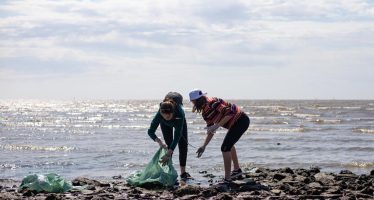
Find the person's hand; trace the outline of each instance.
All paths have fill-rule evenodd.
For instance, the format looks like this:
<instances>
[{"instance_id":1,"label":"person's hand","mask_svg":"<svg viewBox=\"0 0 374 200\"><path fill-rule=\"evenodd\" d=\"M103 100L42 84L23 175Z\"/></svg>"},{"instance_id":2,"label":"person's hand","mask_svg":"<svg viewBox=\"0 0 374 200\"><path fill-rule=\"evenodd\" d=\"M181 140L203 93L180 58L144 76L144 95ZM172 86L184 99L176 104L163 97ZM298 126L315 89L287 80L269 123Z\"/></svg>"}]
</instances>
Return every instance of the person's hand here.
<instances>
[{"instance_id":1,"label":"person's hand","mask_svg":"<svg viewBox=\"0 0 374 200\"><path fill-rule=\"evenodd\" d=\"M167 164L168 160L171 158L173 151L174 150L169 149L166 154L162 157L160 161L159 161L163 166Z\"/></svg>"},{"instance_id":2,"label":"person's hand","mask_svg":"<svg viewBox=\"0 0 374 200\"><path fill-rule=\"evenodd\" d=\"M167 145L165 143L164 144L160 138L156 138L155 140L159 145L161 148L167 149Z\"/></svg>"},{"instance_id":3,"label":"person's hand","mask_svg":"<svg viewBox=\"0 0 374 200\"><path fill-rule=\"evenodd\" d=\"M208 127L207 128L207 134L211 134L216 132L215 131L221 126L219 124L216 124L212 125Z\"/></svg>"},{"instance_id":4,"label":"person's hand","mask_svg":"<svg viewBox=\"0 0 374 200\"><path fill-rule=\"evenodd\" d=\"M201 146L197 151L196 153L198 154L197 157L200 158L205 150L205 146Z\"/></svg>"}]
</instances>

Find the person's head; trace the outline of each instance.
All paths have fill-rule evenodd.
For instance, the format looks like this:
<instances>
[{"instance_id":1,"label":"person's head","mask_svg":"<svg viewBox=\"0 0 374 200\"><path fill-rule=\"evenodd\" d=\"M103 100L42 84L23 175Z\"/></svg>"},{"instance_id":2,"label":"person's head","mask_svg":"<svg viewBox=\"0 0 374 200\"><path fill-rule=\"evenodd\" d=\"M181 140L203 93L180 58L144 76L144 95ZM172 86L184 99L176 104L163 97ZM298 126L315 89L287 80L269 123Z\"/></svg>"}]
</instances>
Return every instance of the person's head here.
<instances>
[{"instance_id":1,"label":"person's head","mask_svg":"<svg viewBox=\"0 0 374 200\"><path fill-rule=\"evenodd\" d=\"M190 100L193 104L194 105L192 111L193 112L197 111L198 113L202 111L203 107L207 102L206 96L206 93L204 93L199 89L193 89L189 94Z\"/></svg>"},{"instance_id":2,"label":"person's head","mask_svg":"<svg viewBox=\"0 0 374 200\"><path fill-rule=\"evenodd\" d=\"M171 120L174 116L175 108L175 104L172 100L166 99L164 101L160 103L160 113L162 117L166 120Z\"/></svg>"}]
</instances>

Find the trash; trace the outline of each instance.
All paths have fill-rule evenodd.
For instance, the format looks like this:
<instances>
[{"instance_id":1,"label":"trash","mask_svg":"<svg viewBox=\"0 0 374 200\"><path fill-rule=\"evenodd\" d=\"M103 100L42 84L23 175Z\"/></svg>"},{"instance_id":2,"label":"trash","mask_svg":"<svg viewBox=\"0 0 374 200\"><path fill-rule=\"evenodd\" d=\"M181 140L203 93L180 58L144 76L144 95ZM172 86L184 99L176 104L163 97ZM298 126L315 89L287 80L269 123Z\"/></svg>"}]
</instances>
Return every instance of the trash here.
<instances>
[{"instance_id":1,"label":"trash","mask_svg":"<svg viewBox=\"0 0 374 200\"><path fill-rule=\"evenodd\" d=\"M156 153L152 159L143 171L136 173L128 178L127 181L128 184L135 186L157 185L162 186L173 186L176 182L178 175L174 167L173 166L171 157L167 162L167 164L163 166L159 162L164 155L165 155L167 151L161 147Z\"/></svg>"},{"instance_id":2,"label":"trash","mask_svg":"<svg viewBox=\"0 0 374 200\"><path fill-rule=\"evenodd\" d=\"M62 193L67 191L71 189L71 185L58 175L53 173L43 175L41 174L35 174L26 176L22 181L22 182L18 190L21 191L25 189L27 189L31 191L42 192L58 193Z\"/></svg>"}]
</instances>

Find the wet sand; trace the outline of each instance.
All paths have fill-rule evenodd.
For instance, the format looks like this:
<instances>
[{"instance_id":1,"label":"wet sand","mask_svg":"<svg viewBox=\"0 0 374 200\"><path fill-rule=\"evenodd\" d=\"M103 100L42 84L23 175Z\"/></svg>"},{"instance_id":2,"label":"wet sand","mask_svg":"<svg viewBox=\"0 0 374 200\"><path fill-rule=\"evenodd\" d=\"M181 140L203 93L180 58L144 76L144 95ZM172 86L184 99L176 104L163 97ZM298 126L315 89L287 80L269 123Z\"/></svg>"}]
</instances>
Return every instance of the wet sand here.
<instances>
[{"instance_id":1,"label":"wet sand","mask_svg":"<svg viewBox=\"0 0 374 200\"><path fill-rule=\"evenodd\" d=\"M286 168L276 169L257 168L244 171L243 179L235 181L227 187L218 186L215 184L216 180L210 176L208 172L203 171L208 182L213 183L208 186L201 186L197 184L187 184L180 182L178 186L167 188L157 188L153 186L149 186L145 188L138 187L134 187L127 185L125 179L121 177L115 177L110 181L101 181L80 177L77 178L72 181L73 188L69 192L56 194L52 193L37 193L26 190L18 192L17 190L20 183L16 181L7 179L0 179L0 199L108 199L374 199L374 169L368 174L357 175L347 170L343 170L339 173L329 173L321 172L319 168L303 169L294 169Z\"/></svg>"}]
</instances>

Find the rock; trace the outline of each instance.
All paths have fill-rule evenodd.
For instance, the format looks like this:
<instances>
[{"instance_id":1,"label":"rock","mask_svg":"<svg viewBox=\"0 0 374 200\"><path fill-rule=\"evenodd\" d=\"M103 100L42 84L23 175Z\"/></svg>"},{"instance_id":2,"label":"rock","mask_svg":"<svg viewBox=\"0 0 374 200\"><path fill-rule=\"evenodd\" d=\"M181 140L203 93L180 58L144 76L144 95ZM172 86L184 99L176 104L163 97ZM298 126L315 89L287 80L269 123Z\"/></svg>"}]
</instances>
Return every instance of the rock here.
<instances>
[{"instance_id":1,"label":"rock","mask_svg":"<svg viewBox=\"0 0 374 200\"><path fill-rule=\"evenodd\" d=\"M212 174L206 174L202 176L204 177L211 178L215 178L216 176Z\"/></svg>"},{"instance_id":2,"label":"rock","mask_svg":"<svg viewBox=\"0 0 374 200\"><path fill-rule=\"evenodd\" d=\"M207 171L199 171L200 174L207 174Z\"/></svg>"},{"instance_id":3,"label":"rock","mask_svg":"<svg viewBox=\"0 0 374 200\"><path fill-rule=\"evenodd\" d=\"M354 174L354 173L348 170L341 170L339 174Z\"/></svg>"},{"instance_id":4,"label":"rock","mask_svg":"<svg viewBox=\"0 0 374 200\"><path fill-rule=\"evenodd\" d=\"M122 176L120 175L116 176L114 176L111 178L118 180L118 179L122 179Z\"/></svg>"},{"instance_id":5,"label":"rock","mask_svg":"<svg viewBox=\"0 0 374 200\"><path fill-rule=\"evenodd\" d=\"M20 199L15 196L9 193L0 193L0 199L5 200L7 200Z\"/></svg>"},{"instance_id":6,"label":"rock","mask_svg":"<svg viewBox=\"0 0 374 200\"><path fill-rule=\"evenodd\" d=\"M282 173L294 174L294 172L291 168L287 167L282 169L279 171Z\"/></svg>"},{"instance_id":7,"label":"rock","mask_svg":"<svg viewBox=\"0 0 374 200\"><path fill-rule=\"evenodd\" d=\"M184 186L177 189L174 193L175 194L178 196L191 195L195 195L200 193L201 189L201 188L197 186L187 185L188 186Z\"/></svg>"},{"instance_id":8,"label":"rock","mask_svg":"<svg viewBox=\"0 0 374 200\"><path fill-rule=\"evenodd\" d=\"M370 175L373 176L374 176L374 170L371 170Z\"/></svg>"},{"instance_id":9,"label":"rock","mask_svg":"<svg viewBox=\"0 0 374 200\"><path fill-rule=\"evenodd\" d=\"M374 192L373 187L366 187L359 192L361 193L370 195L374 195Z\"/></svg>"},{"instance_id":10,"label":"rock","mask_svg":"<svg viewBox=\"0 0 374 200\"><path fill-rule=\"evenodd\" d=\"M96 187L93 185L89 185L85 188L88 190L96 190Z\"/></svg>"},{"instance_id":11,"label":"rock","mask_svg":"<svg viewBox=\"0 0 374 200\"><path fill-rule=\"evenodd\" d=\"M305 169L295 169L294 172L299 175L307 177L308 175L309 177L309 171Z\"/></svg>"},{"instance_id":12,"label":"rock","mask_svg":"<svg viewBox=\"0 0 374 200\"><path fill-rule=\"evenodd\" d=\"M315 180L322 184L323 185L327 186L335 184L334 183L334 181L335 177L331 175L321 172L314 175Z\"/></svg>"},{"instance_id":13,"label":"rock","mask_svg":"<svg viewBox=\"0 0 374 200\"><path fill-rule=\"evenodd\" d=\"M186 195L182 197L179 199L184 200L197 199L198 195Z\"/></svg>"},{"instance_id":14,"label":"rock","mask_svg":"<svg viewBox=\"0 0 374 200\"><path fill-rule=\"evenodd\" d=\"M320 172L320 168L318 167L312 167L312 169L311 167L309 171L311 176L312 176Z\"/></svg>"},{"instance_id":15,"label":"rock","mask_svg":"<svg viewBox=\"0 0 374 200\"><path fill-rule=\"evenodd\" d=\"M248 184L244 185L243 185L239 187L239 191L242 192L256 191L261 190L268 190L270 189L266 186L259 184L246 185Z\"/></svg>"},{"instance_id":16,"label":"rock","mask_svg":"<svg viewBox=\"0 0 374 200\"><path fill-rule=\"evenodd\" d=\"M279 196L281 194L281 190L275 189L271 190L271 191L274 195Z\"/></svg>"},{"instance_id":17,"label":"rock","mask_svg":"<svg viewBox=\"0 0 374 200\"><path fill-rule=\"evenodd\" d=\"M209 189L204 189L201 194L202 194L202 196L206 198L210 197L215 196L219 193L218 192L216 189L212 188L207 188Z\"/></svg>"},{"instance_id":18,"label":"rock","mask_svg":"<svg viewBox=\"0 0 374 200\"><path fill-rule=\"evenodd\" d=\"M341 180L354 179L358 178L358 176L354 174L337 174L336 177L337 180Z\"/></svg>"},{"instance_id":19,"label":"rock","mask_svg":"<svg viewBox=\"0 0 374 200\"><path fill-rule=\"evenodd\" d=\"M81 193L85 195L89 195L95 193L95 191L89 190L85 190L87 189L81 191Z\"/></svg>"},{"instance_id":20,"label":"rock","mask_svg":"<svg viewBox=\"0 0 374 200\"><path fill-rule=\"evenodd\" d=\"M216 198L216 199L223 200L232 200L233 198L233 197L226 193L223 193L219 194Z\"/></svg>"},{"instance_id":21,"label":"rock","mask_svg":"<svg viewBox=\"0 0 374 200\"><path fill-rule=\"evenodd\" d=\"M320 183L316 182L311 182L313 183L310 183L309 182L308 187L313 188L321 188L322 187Z\"/></svg>"},{"instance_id":22,"label":"rock","mask_svg":"<svg viewBox=\"0 0 374 200\"><path fill-rule=\"evenodd\" d=\"M279 181L287 177L286 175L278 173L276 173L275 175L274 173L273 179L274 179Z\"/></svg>"},{"instance_id":23,"label":"rock","mask_svg":"<svg viewBox=\"0 0 374 200\"><path fill-rule=\"evenodd\" d=\"M77 177L79 178L74 178L76 179L72 180L72 185L75 186L91 185L99 186L102 184L98 181L94 180L83 177Z\"/></svg>"},{"instance_id":24,"label":"rock","mask_svg":"<svg viewBox=\"0 0 374 200\"><path fill-rule=\"evenodd\" d=\"M48 194L46 198L44 199L47 200L57 200L58 199L56 194Z\"/></svg>"},{"instance_id":25,"label":"rock","mask_svg":"<svg viewBox=\"0 0 374 200\"><path fill-rule=\"evenodd\" d=\"M328 190L327 189L325 193L332 194L341 194L342 192L342 191L339 186L332 186L334 187L330 187Z\"/></svg>"}]
</instances>

